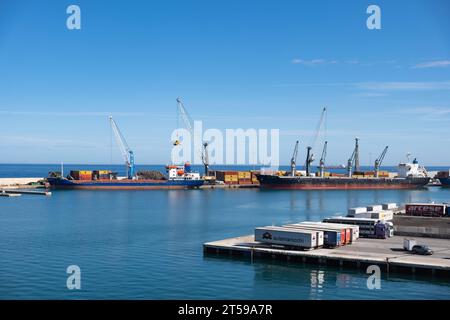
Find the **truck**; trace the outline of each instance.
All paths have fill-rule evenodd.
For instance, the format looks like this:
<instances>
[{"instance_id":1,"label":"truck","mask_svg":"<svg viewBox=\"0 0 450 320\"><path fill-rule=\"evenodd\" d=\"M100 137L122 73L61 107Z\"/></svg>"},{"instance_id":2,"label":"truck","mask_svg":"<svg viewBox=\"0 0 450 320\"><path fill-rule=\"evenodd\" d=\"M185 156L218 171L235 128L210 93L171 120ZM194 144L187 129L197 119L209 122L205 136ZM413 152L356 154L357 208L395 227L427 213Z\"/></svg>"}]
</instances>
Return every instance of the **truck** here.
<instances>
[{"instance_id":1,"label":"truck","mask_svg":"<svg viewBox=\"0 0 450 320\"><path fill-rule=\"evenodd\" d=\"M393 232L394 230L392 222L387 222L379 219L363 218L339 217L325 218L322 222L329 223L348 224L355 225L359 226L359 237L376 238L385 239L393 236Z\"/></svg>"},{"instance_id":2,"label":"truck","mask_svg":"<svg viewBox=\"0 0 450 320\"><path fill-rule=\"evenodd\" d=\"M280 245L287 248L304 249L310 250L311 249L322 247L324 243L324 235L322 231L301 229L296 229L272 226L268 226L262 227L255 228L255 241L265 243L271 245Z\"/></svg>"},{"instance_id":3,"label":"truck","mask_svg":"<svg viewBox=\"0 0 450 320\"><path fill-rule=\"evenodd\" d=\"M317 226L313 226L301 224L286 224L288 225L283 225L282 227L295 229L318 230L323 232L324 236L324 247L331 248L339 247L340 246L344 244L341 239L341 230L336 229Z\"/></svg>"},{"instance_id":4,"label":"truck","mask_svg":"<svg viewBox=\"0 0 450 320\"><path fill-rule=\"evenodd\" d=\"M440 217L442 217L446 215L446 209L447 205L446 204L424 203L409 203L405 205L405 211L406 215L415 216Z\"/></svg>"}]
</instances>

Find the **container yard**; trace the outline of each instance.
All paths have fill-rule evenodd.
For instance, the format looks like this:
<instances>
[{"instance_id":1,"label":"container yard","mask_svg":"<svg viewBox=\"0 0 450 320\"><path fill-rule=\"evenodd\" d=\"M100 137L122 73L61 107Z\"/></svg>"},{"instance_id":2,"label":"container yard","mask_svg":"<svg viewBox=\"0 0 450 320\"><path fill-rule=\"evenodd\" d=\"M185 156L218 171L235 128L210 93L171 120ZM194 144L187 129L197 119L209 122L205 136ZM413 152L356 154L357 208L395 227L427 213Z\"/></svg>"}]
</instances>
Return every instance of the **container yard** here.
<instances>
[{"instance_id":1,"label":"container yard","mask_svg":"<svg viewBox=\"0 0 450 320\"><path fill-rule=\"evenodd\" d=\"M232 254L256 257L284 260L295 260L320 264L336 264L340 266L349 266L358 267L376 264L388 270L395 271L409 270L411 272L418 270L450 276L450 229L448 225L449 220L445 214L449 208L444 204L433 204L414 203L406 204L404 210L394 203L387 203L378 205L350 208L347 217L342 216L325 218L322 222L305 221L277 226L256 227L254 235L245 236L204 243L204 254ZM423 255L414 254L418 243L425 247L432 246L433 250ZM405 238L401 236L411 236L416 238Z\"/></svg>"},{"instance_id":2,"label":"container yard","mask_svg":"<svg viewBox=\"0 0 450 320\"><path fill-rule=\"evenodd\" d=\"M415 238L416 242L425 243L434 249L434 254L430 256L424 256L412 254L403 248L404 237L396 236L382 240L366 238L362 238L351 245L338 247L333 249L323 248L312 250L291 250L284 248L276 248L267 244L256 241L254 235L244 236L204 243L204 254L211 255L240 256L252 259L274 259L283 261L340 266L344 268L365 268L370 265L378 265L386 272L418 272L436 276L450 277L450 240L423 238Z\"/></svg>"}]
</instances>

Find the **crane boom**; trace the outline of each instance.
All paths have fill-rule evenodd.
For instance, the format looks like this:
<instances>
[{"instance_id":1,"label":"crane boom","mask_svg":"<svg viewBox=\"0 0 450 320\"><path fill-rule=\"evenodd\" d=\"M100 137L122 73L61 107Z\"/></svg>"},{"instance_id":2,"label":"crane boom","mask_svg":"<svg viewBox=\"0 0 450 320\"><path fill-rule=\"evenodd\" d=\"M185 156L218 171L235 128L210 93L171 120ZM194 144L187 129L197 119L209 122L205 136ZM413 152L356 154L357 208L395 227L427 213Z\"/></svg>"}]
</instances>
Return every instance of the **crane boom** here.
<instances>
[{"instance_id":1,"label":"crane boom","mask_svg":"<svg viewBox=\"0 0 450 320\"><path fill-rule=\"evenodd\" d=\"M178 112L184 123L184 124L191 134L192 136L193 134L193 129L192 120L187 111L183 103L180 98L177 98Z\"/></svg>"},{"instance_id":2,"label":"crane boom","mask_svg":"<svg viewBox=\"0 0 450 320\"><path fill-rule=\"evenodd\" d=\"M309 146L307 146L307 156L305 162L306 171L306 175L309 176L310 172L311 165L314 160L314 148L318 138L323 128L325 131L325 136L326 134L326 121L327 109L328 108L324 107L321 114L319 121L314 132L314 134L310 142Z\"/></svg>"},{"instance_id":3,"label":"crane boom","mask_svg":"<svg viewBox=\"0 0 450 320\"><path fill-rule=\"evenodd\" d=\"M379 175L379 170L382 163L384 159L388 149L388 146L386 146L379 157L375 160L375 167L374 169L375 173L375 177L378 177Z\"/></svg>"},{"instance_id":4,"label":"crane boom","mask_svg":"<svg viewBox=\"0 0 450 320\"><path fill-rule=\"evenodd\" d=\"M132 150L130 148L124 137L111 115L109 118L112 130L113 130L115 137L116 142L121 152L124 159L127 170L127 178L129 179L133 179L135 175L134 160L134 154Z\"/></svg>"},{"instance_id":5,"label":"crane boom","mask_svg":"<svg viewBox=\"0 0 450 320\"><path fill-rule=\"evenodd\" d=\"M295 176L296 170L296 164L298 152L298 146L299 142L297 139L295 146L293 154L291 160L291 176Z\"/></svg>"}]
</instances>

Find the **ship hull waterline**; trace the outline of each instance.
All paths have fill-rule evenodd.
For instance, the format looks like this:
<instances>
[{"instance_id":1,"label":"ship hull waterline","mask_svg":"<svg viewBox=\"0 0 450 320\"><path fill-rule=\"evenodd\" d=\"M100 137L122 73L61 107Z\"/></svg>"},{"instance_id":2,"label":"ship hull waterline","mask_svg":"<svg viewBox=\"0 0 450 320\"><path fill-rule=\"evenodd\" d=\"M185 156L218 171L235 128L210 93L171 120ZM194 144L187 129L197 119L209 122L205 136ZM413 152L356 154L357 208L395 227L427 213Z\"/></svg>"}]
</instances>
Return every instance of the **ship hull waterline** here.
<instances>
[{"instance_id":1,"label":"ship hull waterline","mask_svg":"<svg viewBox=\"0 0 450 320\"><path fill-rule=\"evenodd\" d=\"M72 180L53 178L48 178L48 181L50 188L55 189L78 190L148 190L181 189L196 189L204 184L204 180L119 180L115 181L111 180L103 181L92 181Z\"/></svg>"},{"instance_id":2,"label":"ship hull waterline","mask_svg":"<svg viewBox=\"0 0 450 320\"><path fill-rule=\"evenodd\" d=\"M422 188L429 182L430 178L408 178L404 179L400 178L340 178L291 177L284 177L268 175L259 175L258 178L261 189L288 190L361 190L412 189Z\"/></svg>"}]
</instances>

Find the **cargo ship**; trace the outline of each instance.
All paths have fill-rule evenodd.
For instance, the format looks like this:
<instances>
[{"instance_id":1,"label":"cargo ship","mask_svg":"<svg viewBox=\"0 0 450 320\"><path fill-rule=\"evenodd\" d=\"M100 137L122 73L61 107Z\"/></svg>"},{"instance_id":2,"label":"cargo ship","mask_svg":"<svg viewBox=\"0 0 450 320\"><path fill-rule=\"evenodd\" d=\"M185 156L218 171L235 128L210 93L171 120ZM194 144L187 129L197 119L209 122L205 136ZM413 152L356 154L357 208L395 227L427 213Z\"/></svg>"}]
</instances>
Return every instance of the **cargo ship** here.
<instances>
[{"instance_id":1,"label":"cargo ship","mask_svg":"<svg viewBox=\"0 0 450 320\"><path fill-rule=\"evenodd\" d=\"M112 190L116 189L121 190L140 190L163 189L192 189L200 187L204 184L204 180L200 178L199 173L191 172L189 163L182 166L166 166L169 177L162 179L152 179L140 178L138 174L132 178L118 178L116 173L107 170L91 171L71 171L67 177L63 177L59 174L51 173L47 179L48 187L58 189L87 189L91 190L95 189Z\"/></svg>"},{"instance_id":2,"label":"cargo ship","mask_svg":"<svg viewBox=\"0 0 450 320\"><path fill-rule=\"evenodd\" d=\"M265 175L259 174L258 178L261 188L272 189L303 189L307 190L334 189L410 189L422 187L429 183L430 178L424 177L392 178L363 178L341 177L293 177L287 176Z\"/></svg>"},{"instance_id":3,"label":"cargo ship","mask_svg":"<svg viewBox=\"0 0 450 320\"><path fill-rule=\"evenodd\" d=\"M90 190L95 189L112 190L116 189L123 190L139 190L162 189L189 189L198 188L204 184L204 179L201 178L199 173L191 171L191 166L187 161L183 166L173 165L166 166L167 178L160 171L140 172L136 172L135 168L134 153L130 148L118 126L110 115L109 121L117 143L124 159L126 168L126 177L121 178L117 177L117 173L108 170L86 171L72 171L65 178L62 167L60 172L50 172L47 181L46 186L50 188L61 189L86 189Z\"/></svg>"},{"instance_id":4,"label":"cargo ship","mask_svg":"<svg viewBox=\"0 0 450 320\"><path fill-rule=\"evenodd\" d=\"M386 146L379 158L375 159L375 171L363 172L359 170L358 139L356 137L356 144L352 155L348 161L347 170L347 174L335 174L324 171L324 167L327 142L325 142L324 147L320 161L319 171L315 173L310 172L310 167L313 160L311 147L307 147L306 170L302 172L296 171L295 166L298 148L298 141L297 141L291 161L291 172L284 175L271 173L269 174L261 173L257 175L261 188L270 189L302 189L306 190L339 189L410 189L423 187L428 184L430 180L424 167L419 165L416 159L411 163L403 163L399 164L397 174L386 172L381 172L379 169L389 147Z\"/></svg>"}]
</instances>

